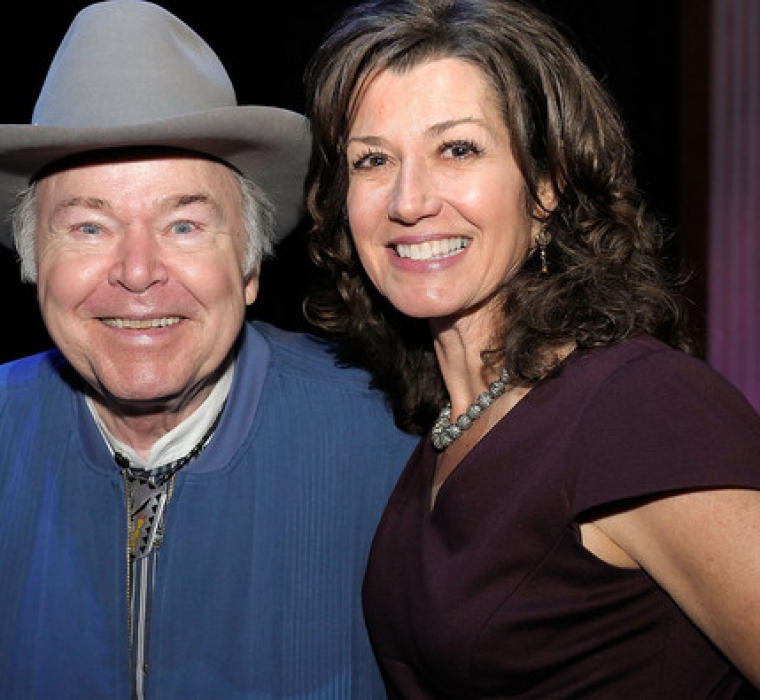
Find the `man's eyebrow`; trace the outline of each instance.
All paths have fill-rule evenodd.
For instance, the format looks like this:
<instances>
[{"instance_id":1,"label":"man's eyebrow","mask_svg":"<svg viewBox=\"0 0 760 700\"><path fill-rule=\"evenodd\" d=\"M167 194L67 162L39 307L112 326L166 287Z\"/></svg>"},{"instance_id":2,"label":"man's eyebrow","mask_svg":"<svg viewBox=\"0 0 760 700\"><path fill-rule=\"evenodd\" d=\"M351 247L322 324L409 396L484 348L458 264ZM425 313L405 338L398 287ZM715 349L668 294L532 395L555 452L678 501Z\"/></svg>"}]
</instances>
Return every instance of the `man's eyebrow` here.
<instances>
[{"instance_id":1,"label":"man's eyebrow","mask_svg":"<svg viewBox=\"0 0 760 700\"><path fill-rule=\"evenodd\" d=\"M213 197L203 193L195 193L191 194L185 194L171 195L159 201L157 209L166 213L198 203L207 206L216 212L221 211L221 207ZM95 211L109 211L113 208L107 199L97 197L79 196L73 196L59 202L55 207L54 212L59 213L75 207L79 207Z\"/></svg>"},{"instance_id":2,"label":"man's eyebrow","mask_svg":"<svg viewBox=\"0 0 760 700\"><path fill-rule=\"evenodd\" d=\"M102 198L94 197L73 196L63 200L55 206L55 211L60 211L68 208L77 207L82 207L97 210L104 210L110 208L108 201Z\"/></svg>"},{"instance_id":3,"label":"man's eyebrow","mask_svg":"<svg viewBox=\"0 0 760 700\"><path fill-rule=\"evenodd\" d=\"M212 197L207 194L201 193L194 193L190 194L185 194L171 195L160 201L160 209L167 212L197 203L205 205L217 211L221 210L219 203Z\"/></svg>"}]
</instances>

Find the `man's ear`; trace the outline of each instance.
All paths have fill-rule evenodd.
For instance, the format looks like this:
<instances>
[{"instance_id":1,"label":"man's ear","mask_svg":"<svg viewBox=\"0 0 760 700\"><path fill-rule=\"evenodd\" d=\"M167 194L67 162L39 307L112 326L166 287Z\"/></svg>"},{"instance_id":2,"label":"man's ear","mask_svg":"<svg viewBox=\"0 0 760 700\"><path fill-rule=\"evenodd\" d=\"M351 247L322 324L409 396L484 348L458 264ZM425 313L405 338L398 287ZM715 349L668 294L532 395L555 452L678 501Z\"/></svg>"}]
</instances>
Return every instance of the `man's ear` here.
<instances>
[{"instance_id":1,"label":"man's ear","mask_svg":"<svg viewBox=\"0 0 760 700\"><path fill-rule=\"evenodd\" d=\"M254 270L252 271L245 282L244 293L245 293L246 305L249 306L255 301L258 295L260 280L260 265Z\"/></svg>"}]
</instances>

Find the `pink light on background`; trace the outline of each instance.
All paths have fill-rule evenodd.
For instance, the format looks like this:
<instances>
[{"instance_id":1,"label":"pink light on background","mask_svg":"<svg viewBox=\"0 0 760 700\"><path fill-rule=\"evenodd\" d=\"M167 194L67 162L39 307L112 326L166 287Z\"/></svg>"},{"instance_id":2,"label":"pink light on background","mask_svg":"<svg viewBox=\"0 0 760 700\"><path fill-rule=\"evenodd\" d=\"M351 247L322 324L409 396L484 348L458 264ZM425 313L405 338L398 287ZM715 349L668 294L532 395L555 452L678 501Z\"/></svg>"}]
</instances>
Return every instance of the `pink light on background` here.
<instances>
[{"instance_id":1,"label":"pink light on background","mask_svg":"<svg viewBox=\"0 0 760 700\"><path fill-rule=\"evenodd\" d=\"M738 387L760 411L760 3L755 0L713 0L711 114L710 155L710 209L708 257L707 324L707 360Z\"/></svg>"}]
</instances>

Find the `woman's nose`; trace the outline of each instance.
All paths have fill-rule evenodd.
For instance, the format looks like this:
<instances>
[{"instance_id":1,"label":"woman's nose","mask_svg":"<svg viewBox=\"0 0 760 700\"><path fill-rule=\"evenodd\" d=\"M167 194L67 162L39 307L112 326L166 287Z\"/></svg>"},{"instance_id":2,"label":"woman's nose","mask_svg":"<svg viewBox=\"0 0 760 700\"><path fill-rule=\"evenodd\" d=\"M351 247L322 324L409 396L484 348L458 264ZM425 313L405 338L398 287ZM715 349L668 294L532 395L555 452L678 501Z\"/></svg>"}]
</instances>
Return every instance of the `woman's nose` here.
<instances>
[{"instance_id":1,"label":"woman's nose","mask_svg":"<svg viewBox=\"0 0 760 700\"><path fill-rule=\"evenodd\" d=\"M406 224L412 224L424 218L435 215L440 209L440 198L436 192L434 185L434 179L423 164L405 162L399 169L396 175L389 203L389 216L393 219Z\"/></svg>"}]
</instances>

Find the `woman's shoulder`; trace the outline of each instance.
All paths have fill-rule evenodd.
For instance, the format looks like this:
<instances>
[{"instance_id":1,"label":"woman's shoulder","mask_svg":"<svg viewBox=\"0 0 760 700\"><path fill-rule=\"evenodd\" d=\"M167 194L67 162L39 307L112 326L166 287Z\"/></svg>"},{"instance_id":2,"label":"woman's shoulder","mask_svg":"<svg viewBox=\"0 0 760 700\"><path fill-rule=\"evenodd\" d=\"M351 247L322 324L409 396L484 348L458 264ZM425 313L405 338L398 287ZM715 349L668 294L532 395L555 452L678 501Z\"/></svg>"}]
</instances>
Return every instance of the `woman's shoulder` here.
<instances>
[{"instance_id":1,"label":"woman's shoulder","mask_svg":"<svg viewBox=\"0 0 760 700\"><path fill-rule=\"evenodd\" d=\"M705 381L727 384L728 380L721 375L703 359L673 347L649 335L640 335L612 345L576 351L569 356L566 365L576 373L596 378L600 382L614 379L636 383L693 378L698 377Z\"/></svg>"},{"instance_id":2,"label":"woman's shoulder","mask_svg":"<svg viewBox=\"0 0 760 700\"><path fill-rule=\"evenodd\" d=\"M760 488L760 416L740 391L705 361L650 338L643 337L626 341L618 345L584 352L571 363L561 391L564 413L572 412L574 429L566 447L576 477L575 514L616 501L687 489L723 486Z\"/></svg>"},{"instance_id":3,"label":"woman's shoulder","mask_svg":"<svg viewBox=\"0 0 760 700\"><path fill-rule=\"evenodd\" d=\"M590 442L600 441L603 433L626 437L626 442L643 444L660 435L663 439L656 448L662 450L665 443L672 441L695 444L708 436L713 440L727 439L732 435L760 448L760 415L740 390L705 360L669 346L651 337L641 336L616 345L577 352L569 357L552 393L566 410L573 412L579 425L588 428Z\"/></svg>"}]
</instances>

